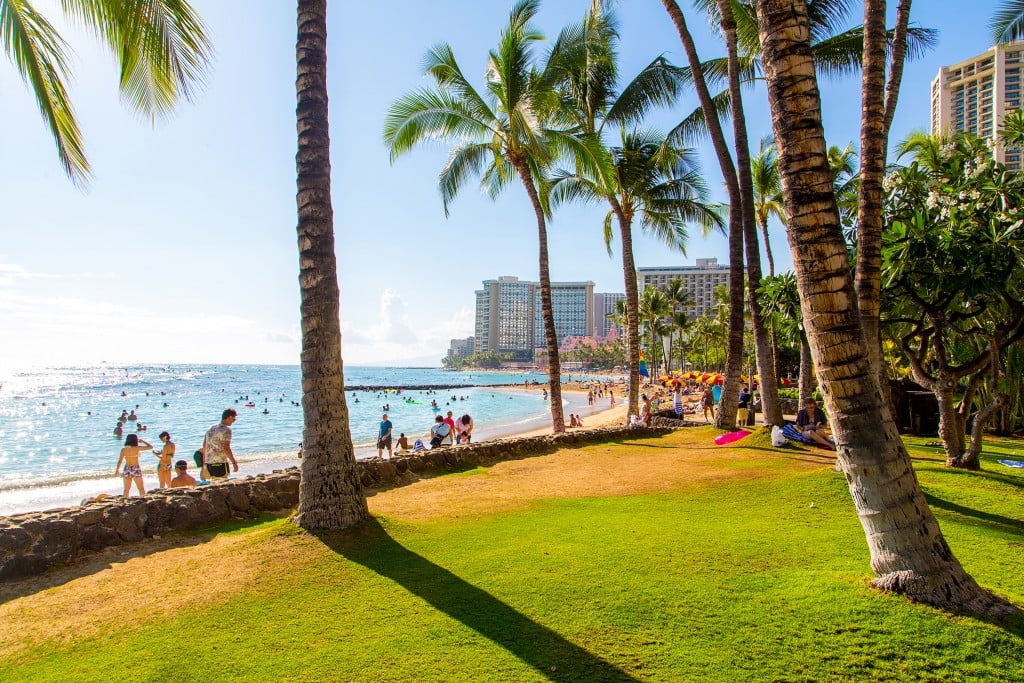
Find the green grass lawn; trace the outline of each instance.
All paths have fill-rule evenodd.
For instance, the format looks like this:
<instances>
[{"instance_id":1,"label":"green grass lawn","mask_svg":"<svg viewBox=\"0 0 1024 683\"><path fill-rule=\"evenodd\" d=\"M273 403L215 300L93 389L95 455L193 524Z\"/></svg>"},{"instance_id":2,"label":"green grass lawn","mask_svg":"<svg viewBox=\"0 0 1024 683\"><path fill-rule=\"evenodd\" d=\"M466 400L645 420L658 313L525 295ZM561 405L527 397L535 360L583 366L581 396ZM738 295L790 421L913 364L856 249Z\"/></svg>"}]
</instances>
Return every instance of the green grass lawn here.
<instances>
[{"instance_id":1,"label":"green grass lawn","mask_svg":"<svg viewBox=\"0 0 1024 683\"><path fill-rule=\"evenodd\" d=\"M508 513L415 523L380 517L356 530L313 537L297 531L285 520L262 521L240 531L252 544L291 548L280 569L227 601L196 605L169 619L137 621L127 609L123 627L110 634L41 645L0 661L0 680L308 681L313 680L408 681L1024 681L1024 619L998 624L952 615L871 590L867 548L843 477L827 468L766 467L766 458L799 458L800 450L760 456L751 448L750 462L740 462L757 475L668 493L542 501ZM921 439L908 441L921 482L952 549L978 582L1024 607L1024 472L993 464L1024 444L1003 440L986 450L983 473L954 472L942 467L942 452ZM482 476L487 470L474 468L458 477Z\"/></svg>"}]
</instances>

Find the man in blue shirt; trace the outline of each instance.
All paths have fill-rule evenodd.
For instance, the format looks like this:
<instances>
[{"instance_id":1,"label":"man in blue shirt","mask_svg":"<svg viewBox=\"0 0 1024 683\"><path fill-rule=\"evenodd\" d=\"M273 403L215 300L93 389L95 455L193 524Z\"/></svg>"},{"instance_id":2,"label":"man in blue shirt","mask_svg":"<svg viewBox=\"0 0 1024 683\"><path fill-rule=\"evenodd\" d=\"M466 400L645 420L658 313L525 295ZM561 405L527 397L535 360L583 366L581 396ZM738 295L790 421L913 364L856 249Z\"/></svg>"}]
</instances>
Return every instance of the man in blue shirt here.
<instances>
[{"instance_id":1,"label":"man in blue shirt","mask_svg":"<svg viewBox=\"0 0 1024 683\"><path fill-rule=\"evenodd\" d=\"M751 396L746 385L743 385L738 398L737 425L742 427L747 425L749 414L749 403Z\"/></svg>"},{"instance_id":2,"label":"man in blue shirt","mask_svg":"<svg viewBox=\"0 0 1024 683\"><path fill-rule=\"evenodd\" d=\"M378 450L378 458L382 457L383 450L386 448L388 452L388 459L392 458L392 431L393 427L392 423L388 418L386 413L382 415L379 430L379 436L377 444Z\"/></svg>"}]
</instances>

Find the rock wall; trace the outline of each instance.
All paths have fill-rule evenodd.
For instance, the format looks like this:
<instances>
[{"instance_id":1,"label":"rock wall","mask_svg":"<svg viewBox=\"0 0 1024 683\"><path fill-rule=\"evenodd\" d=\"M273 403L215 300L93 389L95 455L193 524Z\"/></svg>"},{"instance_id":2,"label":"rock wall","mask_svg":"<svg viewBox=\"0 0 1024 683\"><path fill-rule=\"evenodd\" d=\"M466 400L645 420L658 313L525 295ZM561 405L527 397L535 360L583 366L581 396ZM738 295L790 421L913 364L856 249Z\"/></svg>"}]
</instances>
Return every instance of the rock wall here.
<instances>
[{"instance_id":1,"label":"rock wall","mask_svg":"<svg viewBox=\"0 0 1024 683\"><path fill-rule=\"evenodd\" d=\"M193 488L156 490L141 498L115 497L81 506L0 517L0 581L9 581L41 573L52 567L72 562L83 553L139 541L166 533L210 526L229 519L253 516L259 513L291 510L298 504L299 468L290 468L282 471ZM668 428L632 429L614 428L573 430L559 435L502 439L467 445L435 449L386 461L378 460L359 461L362 485L367 489L381 489L408 484L424 475L470 465L489 465L499 461L549 453L558 449L624 438L640 438L668 433Z\"/></svg>"}]
</instances>

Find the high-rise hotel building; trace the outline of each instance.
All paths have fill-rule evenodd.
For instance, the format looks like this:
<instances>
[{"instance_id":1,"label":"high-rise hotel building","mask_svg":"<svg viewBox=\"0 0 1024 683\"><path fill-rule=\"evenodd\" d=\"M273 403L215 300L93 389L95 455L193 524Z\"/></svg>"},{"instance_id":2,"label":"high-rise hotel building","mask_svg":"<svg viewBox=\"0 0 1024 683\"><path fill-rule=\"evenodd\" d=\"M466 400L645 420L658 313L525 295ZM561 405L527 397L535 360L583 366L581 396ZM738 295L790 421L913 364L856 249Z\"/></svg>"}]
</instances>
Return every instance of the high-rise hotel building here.
<instances>
[{"instance_id":1,"label":"high-rise hotel building","mask_svg":"<svg viewBox=\"0 0 1024 683\"><path fill-rule=\"evenodd\" d=\"M641 292L648 285L664 288L674 279L682 280L685 290L692 296L693 304L683 310L691 319L702 316L711 311L714 305L714 290L720 286L728 286L729 265L719 265L716 258L696 259L694 266L665 267L655 268L637 268L638 287Z\"/></svg>"},{"instance_id":2,"label":"high-rise hotel building","mask_svg":"<svg viewBox=\"0 0 1024 683\"><path fill-rule=\"evenodd\" d=\"M541 310L540 284L536 282L523 281L513 276L502 276L495 280L485 280L481 290L476 291L476 305L474 347L475 354L490 351L511 355L514 361L532 361L534 349L545 345L545 340ZM551 282L551 289L556 333L560 343L567 336L593 336L595 320L593 282Z\"/></svg>"},{"instance_id":3,"label":"high-rise hotel building","mask_svg":"<svg viewBox=\"0 0 1024 683\"><path fill-rule=\"evenodd\" d=\"M1006 115L1021 107L1022 81L1024 74L1024 40L993 47L984 53L953 65L942 67L932 83L931 98L931 134L955 131L969 132L996 143L1000 123ZM1022 169L1021 150L1004 150L1001 145L993 144L994 157L1012 171Z\"/></svg>"}]
</instances>

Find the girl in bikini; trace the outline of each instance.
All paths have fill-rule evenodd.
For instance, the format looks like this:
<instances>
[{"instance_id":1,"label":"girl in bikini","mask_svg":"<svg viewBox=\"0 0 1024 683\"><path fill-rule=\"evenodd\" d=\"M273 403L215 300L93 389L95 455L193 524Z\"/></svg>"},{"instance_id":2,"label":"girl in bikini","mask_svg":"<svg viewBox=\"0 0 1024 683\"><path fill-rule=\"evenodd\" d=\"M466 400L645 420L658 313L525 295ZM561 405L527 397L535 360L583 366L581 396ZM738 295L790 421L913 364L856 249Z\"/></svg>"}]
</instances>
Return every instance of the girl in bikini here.
<instances>
[{"instance_id":1,"label":"girl in bikini","mask_svg":"<svg viewBox=\"0 0 1024 683\"><path fill-rule=\"evenodd\" d=\"M170 487L172 476L171 470L172 466L172 461L176 451L176 446L170 439L170 434L166 431L159 433L159 439L163 442L164 446L162 450L154 452L159 459L157 470L159 486L161 489Z\"/></svg>"},{"instance_id":2,"label":"girl in bikini","mask_svg":"<svg viewBox=\"0 0 1024 683\"><path fill-rule=\"evenodd\" d=\"M116 475L119 471L123 460L124 468L121 473L124 483L123 497L129 497L131 482L134 481L140 496L145 496L145 491L142 476L142 470L139 463L139 452L146 450L152 450L151 444L141 439L135 434L129 434L126 438L124 447L120 450L120 455L115 470Z\"/></svg>"}]
</instances>

